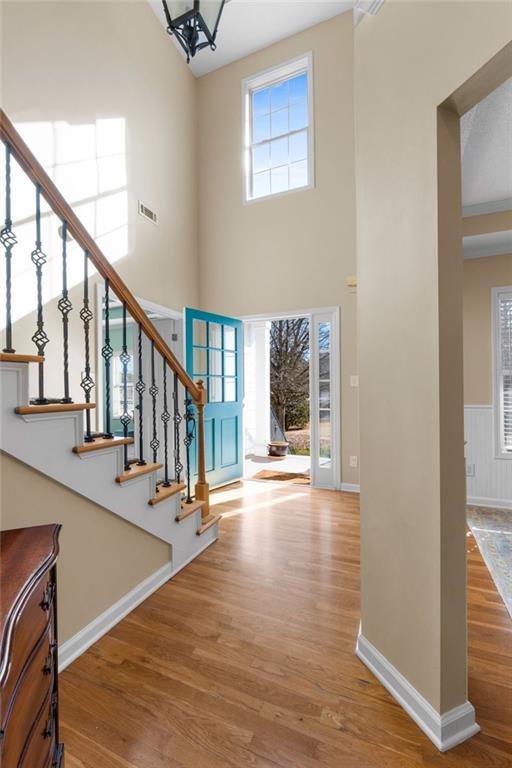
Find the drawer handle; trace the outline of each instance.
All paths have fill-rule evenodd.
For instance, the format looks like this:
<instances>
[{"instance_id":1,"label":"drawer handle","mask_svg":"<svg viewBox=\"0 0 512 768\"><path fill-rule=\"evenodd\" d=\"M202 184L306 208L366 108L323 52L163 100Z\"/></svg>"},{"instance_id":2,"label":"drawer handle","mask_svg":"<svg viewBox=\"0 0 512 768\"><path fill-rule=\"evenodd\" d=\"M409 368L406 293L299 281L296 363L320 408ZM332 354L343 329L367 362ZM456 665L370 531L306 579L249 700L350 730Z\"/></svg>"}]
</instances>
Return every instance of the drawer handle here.
<instances>
[{"instance_id":1,"label":"drawer handle","mask_svg":"<svg viewBox=\"0 0 512 768\"><path fill-rule=\"evenodd\" d=\"M56 708L57 703L56 694L54 693L51 700L48 717L45 726L43 733L43 738L50 738L53 734L55 726L55 722Z\"/></svg>"},{"instance_id":2,"label":"drawer handle","mask_svg":"<svg viewBox=\"0 0 512 768\"><path fill-rule=\"evenodd\" d=\"M52 604L54 598L55 590L55 585L53 582L49 582L47 585L43 594L43 599L40 604L43 611L48 611Z\"/></svg>"},{"instance_id":3,"label":"drawer handle","mask_svg":"<svg viewBox=\"0 0 512 768\"><path fill-rule=\"evenodd\" d=\"M43 732L43 737L46 739L51 737L53 733L54 724L54 720L53 713L51 713L48 718Z\"/></svg>"},{"instance_id":4,"label":"drawer handle","mask_svg":"<svg viewBox=\"0 0 512 768\"><path fill-rule=\"evenodd\" d=\"M58 645L54 642L50 644L49 649L48 655L43 668L43 675L50 675L53 669L55 656L55 651L57 646Z\"/></svg>"}]
</instances>

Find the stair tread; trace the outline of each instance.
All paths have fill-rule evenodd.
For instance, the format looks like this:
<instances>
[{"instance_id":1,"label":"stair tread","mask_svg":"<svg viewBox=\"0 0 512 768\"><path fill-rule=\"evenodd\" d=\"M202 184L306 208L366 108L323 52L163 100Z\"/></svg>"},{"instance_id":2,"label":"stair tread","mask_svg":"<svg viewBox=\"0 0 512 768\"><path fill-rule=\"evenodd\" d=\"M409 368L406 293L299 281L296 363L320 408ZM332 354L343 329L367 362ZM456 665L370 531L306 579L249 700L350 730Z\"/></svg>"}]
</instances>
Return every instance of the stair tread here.
<instances>
[{"instance_id":1,"label":"stair tread","mask_svg":"<svg viewBox=\"0 0 512 768\"><path fill-rule=\"evenodd\" d=\"M97 406L92 403L52 403L45 405L36 405L20 406L14 409L16 413L22 415L49 413L69 412L93 409Z\"/></svg>"},{"instance_id":2,"label":"stair tread","mask_svg":"<svg viewBox=\"0 0 512 768\"><path fill-rule=\"evenodd\" d=\"M215 513L211 513L207 518L203 520L201 526L197 531L197 535L201 535L210 528L221 520L221 515L213 514Z\"/></svg>"},{"instance_id":3,"label":"stair tread","mask_svg":"<svg viewBox=\"0 0 512 768\"><path fill-rule=\"evenodd\" d=\"M132 479L154 472L163 467L163 464L159 463L148 463L142 466L134 464L130 470L124 472L120 475L116 477L116 481L119 485Z\"/></svg>"},{"instance_id":4,"label":"stair tread","mask_svg":"<svg viewBox=\"0 0 512 768\"><path fill-rule=\"evenodd\" d=\"M0 355L0 362L19 362L28 363L32 362L37 363L41 363L45 360L44 356L34 355L28 354L6 353L1 352Z\"/></svg>"},{"instance_id":5,"label":"stair tread","mask_svg":"<svg viewBox=\"0 0 512 768\"><path fill-rule=\"evenodd\" d=\"M195 500L190 503L182 502L181 505L181 512L175 518L178 523L185 519L196 511L202 508L204 502L199 500Z\"/></svg>"},{"instance_id":6,"label":"stair tread","mask_svg":"<svg viewBox=\"0 0 512 768\"><path fill-rule=\"evenodd\" d=\"M96 451L107 448L133 444L135 439L131 438L123 438L119 437L113 438L96 437L93 442L80 444L72 448L74 453L79 454Z\"/></svg>"},{"instance_id":7,"label":"stair tread","mask_svg":"<svg viewBox=\"0 0 512 768\"><path fill-rule=\"evenodd\" d=\"M153 506L173 496L182 491L185 487L185 483L179 483L173 482L170 486L166 487L159 485L158 487L158 491L153 498L150 499L148 503Z\"/></svg>"}]
</instances>

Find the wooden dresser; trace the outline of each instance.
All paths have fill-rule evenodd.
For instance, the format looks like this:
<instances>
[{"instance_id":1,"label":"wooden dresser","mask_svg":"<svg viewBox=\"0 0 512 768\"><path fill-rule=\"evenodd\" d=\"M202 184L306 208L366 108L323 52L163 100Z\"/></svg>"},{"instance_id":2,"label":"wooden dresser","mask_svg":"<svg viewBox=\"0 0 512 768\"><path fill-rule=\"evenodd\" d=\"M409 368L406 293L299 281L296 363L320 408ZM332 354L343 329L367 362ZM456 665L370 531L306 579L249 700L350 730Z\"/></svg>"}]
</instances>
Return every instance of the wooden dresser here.
<instances>
[{"instance_id":1,"label":"wooden dresser","mask_svg":"<svg viewBox=\"0 0 512 768\"><path fill-rule=\"evenodd\" d=\"M0 765L4 768L63 768L63 746L59 743L58 723L56 563L60 525L46 525L2 532L0 536L0 636L1 640L0 653Z\"/></svg>"}]
</instances>

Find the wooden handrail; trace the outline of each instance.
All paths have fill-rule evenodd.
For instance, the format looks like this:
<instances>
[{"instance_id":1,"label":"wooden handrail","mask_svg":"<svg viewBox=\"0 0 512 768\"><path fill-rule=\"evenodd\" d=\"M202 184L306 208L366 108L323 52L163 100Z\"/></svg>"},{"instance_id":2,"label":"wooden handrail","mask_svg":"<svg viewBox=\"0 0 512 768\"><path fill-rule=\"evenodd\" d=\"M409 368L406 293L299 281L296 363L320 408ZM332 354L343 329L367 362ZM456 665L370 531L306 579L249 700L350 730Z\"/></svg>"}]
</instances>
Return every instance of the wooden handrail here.
<instances>
[{"instance_id":1,"label":"wooden handrail","mask_svg":"<svg viewBox=\"0 0 512 768\"><path fill-rule=\"evenodd\" d=\"M3 110L0 108L0 137L3 142L10 145L12 155L32 182L39 185L43 196L54 213L63 221L67 222L68 231L83 250L88 252L90 260L103 278L109 280L110 287L120 301L124 302L131 317L140 324L147 337L154 343L155 347L178 377L190 394L196 405L204 405L206 401L206 391L201 384L197 385L186 372L124 282L108 260L36 158L21 137Z\"/></svg>"}]
</instances>

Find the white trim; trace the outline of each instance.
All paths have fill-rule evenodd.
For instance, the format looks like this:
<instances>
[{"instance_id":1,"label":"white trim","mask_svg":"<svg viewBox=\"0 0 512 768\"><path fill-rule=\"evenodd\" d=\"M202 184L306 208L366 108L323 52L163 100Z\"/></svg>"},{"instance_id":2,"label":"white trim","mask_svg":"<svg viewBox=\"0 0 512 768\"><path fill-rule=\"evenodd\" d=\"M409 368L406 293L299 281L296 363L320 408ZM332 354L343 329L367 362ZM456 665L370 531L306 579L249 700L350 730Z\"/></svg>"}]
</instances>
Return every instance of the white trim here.
<instances>
[{"instance_id":1,"label":"white trim","mask_svg":"<svg viewBox=\"0 0 512 768\"><path fill-rule=\"evenodd\" d=\"M356 648L356 655L364 663L440 751L443 752L456 746L479 732L480 728L475 721L475 710L469 701L443 714L439 713L373 645L359 631Z\"/></svg>"},{"instance_id":2,"label":"white trim","mask_svg":"<svg viewBox=\"0 0 512 768\"><path fill-rule=\"evenodd\" d=\"M333 482L323 484L313 471L313 467L316 463L314 451L311 452L311 487L339 490L341 486L341 412L342 405L340 396L341 390L341 313L339 305L330 307L283 311L243 316L239 317L244 323L300 318L308 318L310 325L310 339L313 339L312 328L314 323L319 317L324 316L326 322L330 322L332 334L331 355L331 380L335 385L331 390L332 433L331 437L332 453L331 461ZM313 342L311 342L310 387L310 402L313 402L314 378L316 361L313 361ZM315 431L312 427L311 434L311 445L315 440ZM312 421L315 416L313 409L311 409ZM244 443L244 457L245 455L245 441Z\"/></svg>"},{"instance_id":3,"label":"white trim","mask_svg":"<svg viewBox=\"0 0 512 768\"><path fill-rule=\"evenodd\" d=\"M477 506L494 508L503 509L512 509L512 500L489 498L481 497L477 497L467 496L467 504L473 506Z\"/></svg>"},{"instance_id":4,"label":"white trim","mask_svg":"<svg viewBox=\"0 0 512 768\"><path fill-rule=\"evenodd\" d=\"M205 544L203 548L197 551L178 567L173 569L172 561L166 564L144 580L77 633L62 644L59 649L59 674L140 604L156 591L193 560L216 540L215 538Z\"/></svg>"},{"instance_id":5,"label":"white trim","mask_svg":"<svg viewBox=\"0 0 512 768\"><path fill-rule=\"evenodd\" d=\"M499 307L500 296L503 294L512 294L512 286L491 287L491 303L492 345L493 404L494 412L493 424L494 438L494 449L495 453L494 458L507 461L512 461L512 452L504 451L504 441L503 434L504 424L502 420L501 401L502 403L501 380L501 367L498 363L501 357L501 351L499 348L500 330Z\"/></svg>"},{"instance_id":6,"label":"white trim","mask_svg":"<svg viewBox=\"0 0 512 768\"><path fill-rule=\"evenodd\" d=\"M309 51L304 54L261 72L257 73L242 80L242 134L243 159L242 198L244 205L248 205L298 192L308 191L315 187L315 166L314 85L313 51ZM251 116L250 95L251 91L271 85L301 72L307 72L308 93L308 124L307 128L308 142L308 184L303 186L257 197L250 197L251 169L249 155L252 146L251 135Z\"/></svg>"},{"instance_id":7,"label":"white trim","mask_svg":"<svg viewBox=\"0 0 512 768\"><path fill-rule=\"evenodd\" d=\"M342 482L340 486L340 490L346 492L354 493L359 494L360 492L360 484L347 483L343 482Z\"/></svg>"},{"instance_id":8,"label":"white trim","mask_svg":"<svg viewBox=\"0 0 512 768\"><path fill-rule=\"evenodd\" d=\"M339 306L330 306L326 307L319 307L296 310L285 310L266 313L239 316L239 319L245 322L250 322L259 320L263 321L267 320L268 321L286 319L301 318L321 313L334 313L337 309L339 312Z\"/></svg>"}]
</instances>

